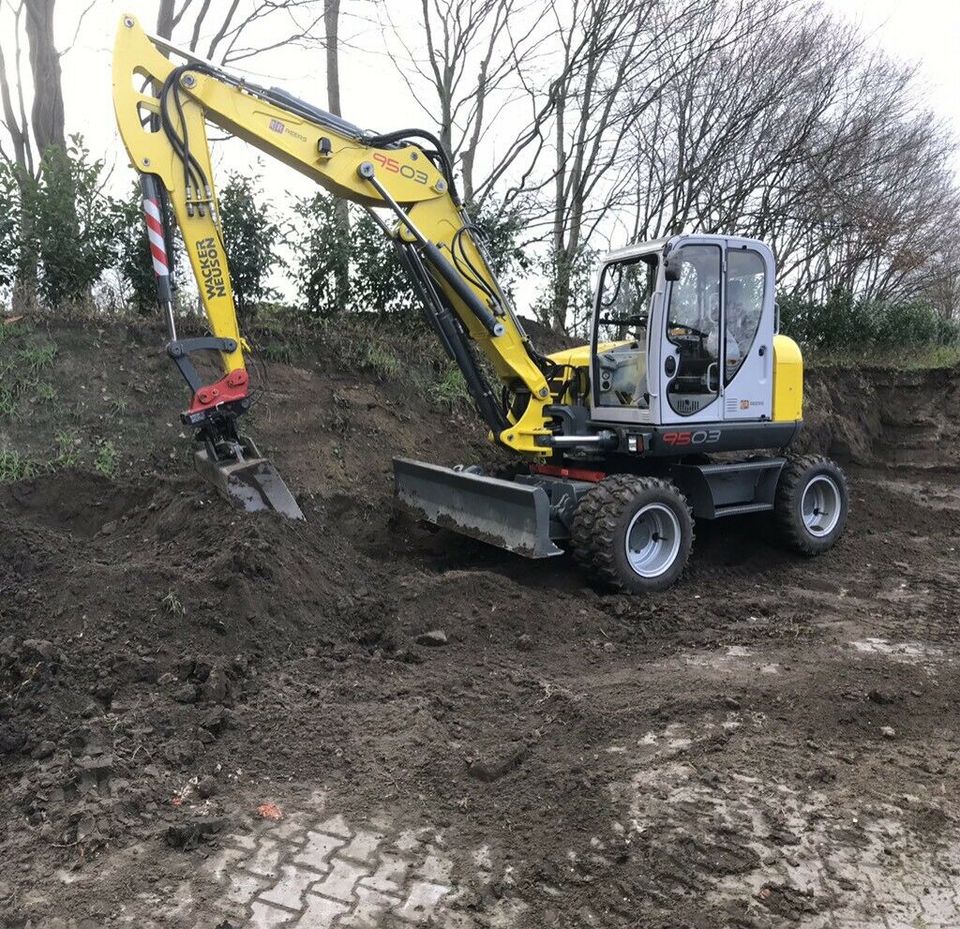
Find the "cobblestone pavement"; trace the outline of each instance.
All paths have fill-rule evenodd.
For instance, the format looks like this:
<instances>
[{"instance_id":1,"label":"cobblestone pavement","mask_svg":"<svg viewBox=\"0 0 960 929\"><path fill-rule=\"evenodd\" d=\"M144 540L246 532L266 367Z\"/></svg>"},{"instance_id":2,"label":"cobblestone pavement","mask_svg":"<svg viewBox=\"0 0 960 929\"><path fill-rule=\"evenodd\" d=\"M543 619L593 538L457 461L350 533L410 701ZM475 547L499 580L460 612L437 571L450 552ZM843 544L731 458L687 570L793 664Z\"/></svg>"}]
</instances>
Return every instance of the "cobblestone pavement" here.
<instances>
[{"instance_id":1,"label":"cobblestone pavement","mask_svg":"<svg viewBox=\"0 0 960 929\"><path fill-rule=\"evenodd\" d=\"M404 929L425 925L442 929L471 929L477 924L472 916L460 909L467 892L475 893L493 881L496 872L484 847L465 857L470 866L470 875L459 874L441 832L431 828L397 831L385 817L358 826L341 816L301 809L254 832L227 836L195 880L178 887L173 900L156 898L156 922L131 917L127 924L142 929L173 925L201 929ZM498 900L484 915L483 927L509 927L523 907L517 902ZM505 875L495 876L502 887Z\"/></svg>"}]
</instances>

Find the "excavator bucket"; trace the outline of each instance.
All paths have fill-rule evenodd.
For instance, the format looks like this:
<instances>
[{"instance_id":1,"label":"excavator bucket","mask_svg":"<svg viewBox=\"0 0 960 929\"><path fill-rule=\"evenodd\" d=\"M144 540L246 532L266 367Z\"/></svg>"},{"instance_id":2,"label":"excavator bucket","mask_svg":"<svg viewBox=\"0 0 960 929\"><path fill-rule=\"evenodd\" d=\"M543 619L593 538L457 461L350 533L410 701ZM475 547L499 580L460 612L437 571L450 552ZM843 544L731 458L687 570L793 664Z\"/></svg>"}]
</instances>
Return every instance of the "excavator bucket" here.
<instances>
[{"instance_id":1,"label":"excavator bucket","mask_svg":"<svg viewBox=\"0 0 960 929\"><path fill-rule=\"evenodd\" d=\"M291 492L273 465L260 455L251 440L243 438L243 449L247 455L227 460L212 460L207 448L196 448L194 455L195 468L201 476L214 486L229 500L240 505L248 512L271 510L293 520L305 520L304 515Z\"/></svg>"},{"instance_id":2,"label":"excavator bucket","mask_svg":"<svg viewBox=\"0 0 960 929\"><path fill-rule=\"evenodd\" d=\"M551 538L550 501L543 487L494 478L480 474L402 458L393 460L396 497L422 518L440 527L452 530L527 557L541 558L563 554Z\"/></svg>"}]
</instances>

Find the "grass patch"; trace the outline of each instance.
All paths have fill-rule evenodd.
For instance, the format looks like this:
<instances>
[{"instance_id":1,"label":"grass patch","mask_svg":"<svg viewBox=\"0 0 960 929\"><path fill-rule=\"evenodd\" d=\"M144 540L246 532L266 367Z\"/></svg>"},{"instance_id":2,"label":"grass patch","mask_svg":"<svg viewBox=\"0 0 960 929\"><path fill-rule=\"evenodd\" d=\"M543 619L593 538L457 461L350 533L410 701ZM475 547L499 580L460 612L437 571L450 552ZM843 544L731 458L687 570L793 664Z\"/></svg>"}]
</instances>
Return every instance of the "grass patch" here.
<instances>
[{"instance_id":1,"label":"grass patch","mask_svg":"<svg viewBox=\"0 0 960 929\"><path fill-rule=\"evenodd\" d=\"M15 357L17 365L17 369L25 373L28 377L37 375L51 365L56 355L57 345L50 343L27 344L17 352Z\"/></svg>"},{"instance_id":2,"label":"grass patch","mask_svg":"<svg viewBox=\"0 0 960 929\"><path fill-rule=\"evenodd\" d=\"M175 616L184 616L186 611L182 602L175 592L171 590L160 600L161 607L168 613Z\"/></svg>"},{"instance_id":3,"label":"grass patch","mask_svg":"<svg viewBox=\"0 0 960 929\"><path fill-rule=\"evenodd\" d=\"M900 349L873 349L865 351L856 351L839 349L829 350L804 350L804 357L808 367L846 367L854 369L867 367L906 371L937 369L960 366L960 345L910 345Z\"/></svg>"},{"instance_id":4,"label":"grass patch","mask_svg":"<svg viewBox=\"0 0 960 929\"><path fill-rule=\"evenodd\" d=\"M24 404L36 401L47 403L56 401L56 391L53 385L43 376L53 364L58 350L56 344L38 335L31 325L21 322L14 325L1 325L3 353L0 357L0 418L16 418L25 415Z\"/></svg>"},{"instance_id":5,"label":"grass patch","mask_svg":"<svg viewBox=\"0 0 960 929\"><path fill-rule=\"evenodd\" d=\"M433 382L428 389L428 395L435 404L449 408L469 402L470 398L466 383L459 368L453 365L449 365L437 381Z\"/></svg>"},{"instance_id":6,"label":"grass patch","mask_svg":"<svg viewBox=\"0 0 960 929\"><path fill-rule=\"evenodd\" d=\"M0 369L0 417L11 418L15 415L19 407L19 403L14 389L14 385L3 380L5 376L5 372Z\"/></svg>"},{"instance_id":7,"label":"grass patch","mask_svg":"<svg viewBox=\"0 0 960 929\"><path fill-rule=\"evenodd\" d=\"M404 365L394 352L387 345L374 343L367 346L359 359L358 367L371 373L380 379L398 379L404 371Z\"/></svg>"},{"instance_id":8,"label":"grass patch","mask_svg":"<svg viewBox=\"0 0 960 929\"><path fill-rule=\"evenodd\" d=\"M55 435L55 454L54 465L59 468L68 468L77 467L80 463L80 449L83 441L77 433L67 430L62 430Z\"/></svg>"},{"instance_id":9,"label":"grass patch","mask_svg":"<svg viewBox=\"0 0 960 929\"><path fill-rule=\"evenodd\" d=\"M97 473L107 478L111 478L116 474L119 461L119 455L116 448L110 439L98 442L96 455L94 461L94 468Z\"/></svg>"},{"instance_id":10,"label":"grass patch","mask_svg":"<svg viewBox=\"0 0 960 929\"><path fill-rule=\"evenodd\" d=\"M44 466L39 462L22 455L14 450L0 450L0 484L9 483L36 477L45 470Z\"/></svg>"}]
</instances>

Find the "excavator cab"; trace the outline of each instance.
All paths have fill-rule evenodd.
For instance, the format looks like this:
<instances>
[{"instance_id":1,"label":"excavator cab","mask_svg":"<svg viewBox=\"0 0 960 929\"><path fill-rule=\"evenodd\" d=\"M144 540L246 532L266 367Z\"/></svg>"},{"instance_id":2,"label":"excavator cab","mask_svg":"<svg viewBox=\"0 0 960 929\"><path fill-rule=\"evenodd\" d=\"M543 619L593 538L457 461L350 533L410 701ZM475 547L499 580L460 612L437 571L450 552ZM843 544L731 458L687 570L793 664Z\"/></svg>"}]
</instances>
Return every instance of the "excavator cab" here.
<instances>
[{"instance_id":1,"label":"excavator cab","mask_svg":"<svg viewBox=\"0 0 960 929\"><path fill-rule=\"evenodd\" d=\"M616 424L657 425L738 422L764 424L774 421L774 368L776 348L773 254L765 244L754 240L716 236L679 236L623 249L608 255L601 266L592 327L591 420ZM791 409L788 417L799 419L799 410Z\"/></svg>"}]
</instances>

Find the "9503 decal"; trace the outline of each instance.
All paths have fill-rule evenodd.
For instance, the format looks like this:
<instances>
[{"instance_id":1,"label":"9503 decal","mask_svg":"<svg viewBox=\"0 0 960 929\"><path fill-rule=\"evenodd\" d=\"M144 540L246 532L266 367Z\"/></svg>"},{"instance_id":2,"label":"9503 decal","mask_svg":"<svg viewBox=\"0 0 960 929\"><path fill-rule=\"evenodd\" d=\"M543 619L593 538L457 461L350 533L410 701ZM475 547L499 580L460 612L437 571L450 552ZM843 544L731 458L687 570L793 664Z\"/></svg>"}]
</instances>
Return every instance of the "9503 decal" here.
<instances>
[{"instance_id":1,"label":"9503 decal","mask_svg":"<svg viewBox=\"0 0 960 929\"><path fill-rule=\"evenodd\" d=\"M376 151L373 155L373 159L387 171L398 174L403 177L424 185L428 184L428 176L426 172L401 163L396 159L383 154Z\"/></svg>"},{"instance_id":2,"label":"9503 decal","mask_svg":"<svg viewBox=\"0 0 960 929\"><path fill-rule=\"evenodd\" d=\"M710 444L718 442L721 436L721 429L701 429L689 431L672 431L662 433L661 437L665 445L673 447L680 447Z\"/></svg>"}]
</instances>

